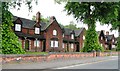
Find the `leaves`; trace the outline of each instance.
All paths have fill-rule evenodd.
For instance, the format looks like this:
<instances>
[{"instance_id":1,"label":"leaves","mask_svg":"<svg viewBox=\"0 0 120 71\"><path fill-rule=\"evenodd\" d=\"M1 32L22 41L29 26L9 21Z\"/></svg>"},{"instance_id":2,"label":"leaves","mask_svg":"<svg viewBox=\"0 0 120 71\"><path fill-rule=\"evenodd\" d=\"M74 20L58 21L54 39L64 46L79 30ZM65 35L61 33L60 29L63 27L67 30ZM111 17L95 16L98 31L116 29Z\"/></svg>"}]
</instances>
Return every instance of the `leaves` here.
<instances>
[{"instance_id":1,"label":"leaves","mask_svg":"<svg viewBox=\"0 0 120 71\"><path fill-rule=\"evenodd\" d=\"M12 14L8 11L7 7L8 9L8 3L3 2L2 5L2 13L3 11L2 16L2 30L1 28L2 32L2 53L5 54L21 54L25 52L22 50L21 44L18 40L18 38L14 33L11 27L13 26L12 19Z\"/></svg>"}]
</instances>

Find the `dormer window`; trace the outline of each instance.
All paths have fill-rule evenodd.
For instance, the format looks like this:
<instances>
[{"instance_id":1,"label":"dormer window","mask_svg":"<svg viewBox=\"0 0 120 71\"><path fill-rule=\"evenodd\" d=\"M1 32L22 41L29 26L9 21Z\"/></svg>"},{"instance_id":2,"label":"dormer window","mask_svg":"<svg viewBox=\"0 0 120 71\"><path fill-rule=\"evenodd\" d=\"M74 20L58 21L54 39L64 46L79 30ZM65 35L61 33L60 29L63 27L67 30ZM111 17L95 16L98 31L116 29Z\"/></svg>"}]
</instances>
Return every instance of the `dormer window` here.
<instances>
[{"instance_id":1,"label":"dormer window","mask_svg":"<svg viewBox=\"0 0 120 71\"><path fill-rule=\"evenodd\" d=\"M55 30L53 30L53 35L56 36L57 35L57 31Z\"/></svg>"},{"instance_id":2,"label":"dormer window","mask_svg":"<svg viewBox=\"0 0 120 71\"><path fill-rule=\"evenodd\" d=\"M71 35L71 39L74 39L74 35L72 33Z\"/></svg>"},{"instance_id":3,"label":"dormer window","mask_svg":"<svg viewBox=\"0 0 120 71\"><path fill-rule=\"evenodd\" d=\"M40 28L36 27L35 28L35 34L40 34Z\"/></svg>"},{"instance_id":4,"label":"dormer window","mask_svg":"<svg viewBox=\"0 0 120 71\"><path fill-rule=\"evenodd\" d=\"M21 31L21 24L15 24L15 31Z\"/></svg>"}]
</instances>

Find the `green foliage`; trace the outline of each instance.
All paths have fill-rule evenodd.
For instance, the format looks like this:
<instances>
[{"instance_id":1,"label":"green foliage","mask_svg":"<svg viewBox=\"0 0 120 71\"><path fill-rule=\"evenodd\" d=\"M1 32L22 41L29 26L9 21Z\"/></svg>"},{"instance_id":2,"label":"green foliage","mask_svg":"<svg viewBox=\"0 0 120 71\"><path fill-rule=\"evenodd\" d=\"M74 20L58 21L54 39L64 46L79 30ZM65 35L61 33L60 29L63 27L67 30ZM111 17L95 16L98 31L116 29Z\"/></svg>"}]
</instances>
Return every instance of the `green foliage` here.
<instances>
[{"instance_id":1,"label":"green foliage","mask_svg":"<svg viewBox=\"0 0 120 71\"><path fill-rule=\"evenodd\" d=\"M120 37L118 37L117 42L117 51L120 51Z\"/></svg>"},{"instance_id":2,"label":"green foliage","mask_svg":"<svg viewBox=\"0 0 120 71\"><path fill-rule=\"evenodd\" d=\"M69 25L66 25L63 27L75 30L79 29L81 28L77 28L77 26L72 20Z\"/></svg>"},{"instance_id":3,"label":"green foliage","mask_svg":"<svg viewBox=\"0 0 120 71\"><path fill-rule=\"evenodd\" d=\"M86 31L85 42L84 41L85 44L82 50L84 52L90 52L94 50L99 51L97 50L103 51L104 50L103 47L100 46L98 40L98 35L95 30L95 25L92 25L92 28L90 28Z\"/></svg>"},{"instance_id":4,"label":"green foliage","mask_svg":"<svg viewBox=\"0 0 120 71\"><path fill-rule=\"evenodd\" d=\"M110 22L116 20L116 19L118 15L119 6L118 3L114 2L80 2L82 3L78 2L68 2L66 1L67 2L65 6L65 11L67 11L67 14L70 15L72 14L74 17L75 18L79 21L79 20L85 22L83 23L88 25L88 29L86 33L85 47L83 49L84 52L90 52L94 49L95 50L101 49L99 50L103 51L103 48L99 45L98 41L98 37L95 30L95 22L98 21L102 23L100 24L107 24L112 23ZM61 2L60 0L54 0L60 4ZM62 1L62 3L63 2L65 1Z\"/></svg>"},{"instance_id":5,"label":"green foliage","mask_svg":"<svg viewBox=\"0 0 120 71\"><path fill-rule=\"evenodd\" d=\"M12 19L12 15L8 10L8 3L3 2L2 5L2 53L5 54L23 54L24 52L21 46L21 43L19 41L17 36L16 36L11 28L13 26Z\"/></svg>"},{"instance_id":6,"label":"green foliage","mask_svg":"<svg viewBox=\"0 0 120 71\"><path fill-rule=\"evenodd\" d=\"M65 4L65 9L69 15L72 14L73 14L76 19L79 20L80 20L87 24L90 24L88 20L93 19L96 21L94 22L98 21L103 22L101 23L105 24L103 23L108 24L110 20L115 19L116 19L118 15L118 10L117 12L118 8L118 4L113 2L102 2L104 3L96 2L80 2L82 3L76 2L67 2L66 6ZM93 7L92 9L90 8Z\"/></svg>"}]
</instances>

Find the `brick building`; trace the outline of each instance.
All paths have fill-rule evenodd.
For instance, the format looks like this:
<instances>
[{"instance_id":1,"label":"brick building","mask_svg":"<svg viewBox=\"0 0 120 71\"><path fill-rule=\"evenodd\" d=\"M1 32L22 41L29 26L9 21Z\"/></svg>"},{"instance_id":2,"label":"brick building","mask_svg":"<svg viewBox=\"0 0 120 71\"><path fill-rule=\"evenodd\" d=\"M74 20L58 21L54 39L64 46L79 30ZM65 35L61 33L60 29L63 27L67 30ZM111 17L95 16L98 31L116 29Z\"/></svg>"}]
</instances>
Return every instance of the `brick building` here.
<instances>
[{"instance_id":1,"label":"brick building","mask_svg":"<svg viewBox=\"0 0 120 71\"><path fill-rule=\"evenodd\" d=\"M114 38L114 34L110 35L108 31L107 31L105 35L105 32L106 31L102 30L98 32L99 36L99 41L101 45L102 46L103 46L105 50L111 50L115 48L116 48L117 41L115 37Z\"/></svg>"},{"instance_id":2,"label":"brick building","mask_svg":"<svg viewBox=\"0 0 120 71\"><path fill-rule=\"evenodd\" d=\"M13 20L14 25L13 29L15 33L19 38L19 39L22 44L22 48L26 50L27 51L38 51L43 52L41 51L48 52L79 52L82 47L84 46L85 32L85 28L82 28L78 30L74 30L66 28L62 27L64 26L59 25L59 24L54 16L53 15L50 19L50 22L48 23L41 22L40 18L40 14L39 11L36 15L36 21L34 21L27 19L14 16L14 22Z\"/></svg>"}]
</instances>

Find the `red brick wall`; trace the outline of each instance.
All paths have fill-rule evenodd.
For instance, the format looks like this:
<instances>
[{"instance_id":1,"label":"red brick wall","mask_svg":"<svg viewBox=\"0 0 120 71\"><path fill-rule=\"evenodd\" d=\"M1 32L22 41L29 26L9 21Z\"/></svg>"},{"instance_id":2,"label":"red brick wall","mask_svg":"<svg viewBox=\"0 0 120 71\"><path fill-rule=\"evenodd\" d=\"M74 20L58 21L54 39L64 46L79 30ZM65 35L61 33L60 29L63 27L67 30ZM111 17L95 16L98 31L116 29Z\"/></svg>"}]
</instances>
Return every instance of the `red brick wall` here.
<instances>
[{"instance_id":1,"label":"red brick wall","mask_svg":"<svg viewBox=\"0 0 120 71\"><path fill-rule=\"evenodd\" d=\"M33 35L34 33L34 29L29 29L29 34Z\"/></svg>"},{"instance_id":2,"label":"red brick wall","mask_svg":"<svg viewBox=\"0 0 120 71\"><path fill-rule=\"evenodd\" d=\"M75 58L73 59L79 58L83 58L88 57L86 58L91 57L96 57L96 55L101 56L107 56L118 55L118 52L102 52L100 53L58 53L45 55L40 56L42 55L6 55L2 56L2 60L1 60L3 64L7 63L16 62L35 62L36 61L37 62L48 61L58 59L62 59L60 58L64 59L68 59L72 58L70 59ZM19 60L17 61L17 59L20 59L20 61Z\"/></svg>"},{"instance_id":3,"label":"red brick wall","mask_svg":"<svg viewBox=\"0 0 120 71\"><path fill-rule=\"evenodd\" d=\"M26 28L22 28L22 31L23 33L27 33L27 29Z\"/></svg>"},{"instance_id":4,"label":"red brick wall","mask_svg":"<svg viewBox=\"0 0 120 71\"><path fill-rule=\"evenodd\" d=\"M78 36L79 42L80 44L79 45L81 49L83 46L84 41L83 38L83 34L85 37L85 30L86 32L85 28L81 33L79 37Z\"/></svg>"}]
</instances>

